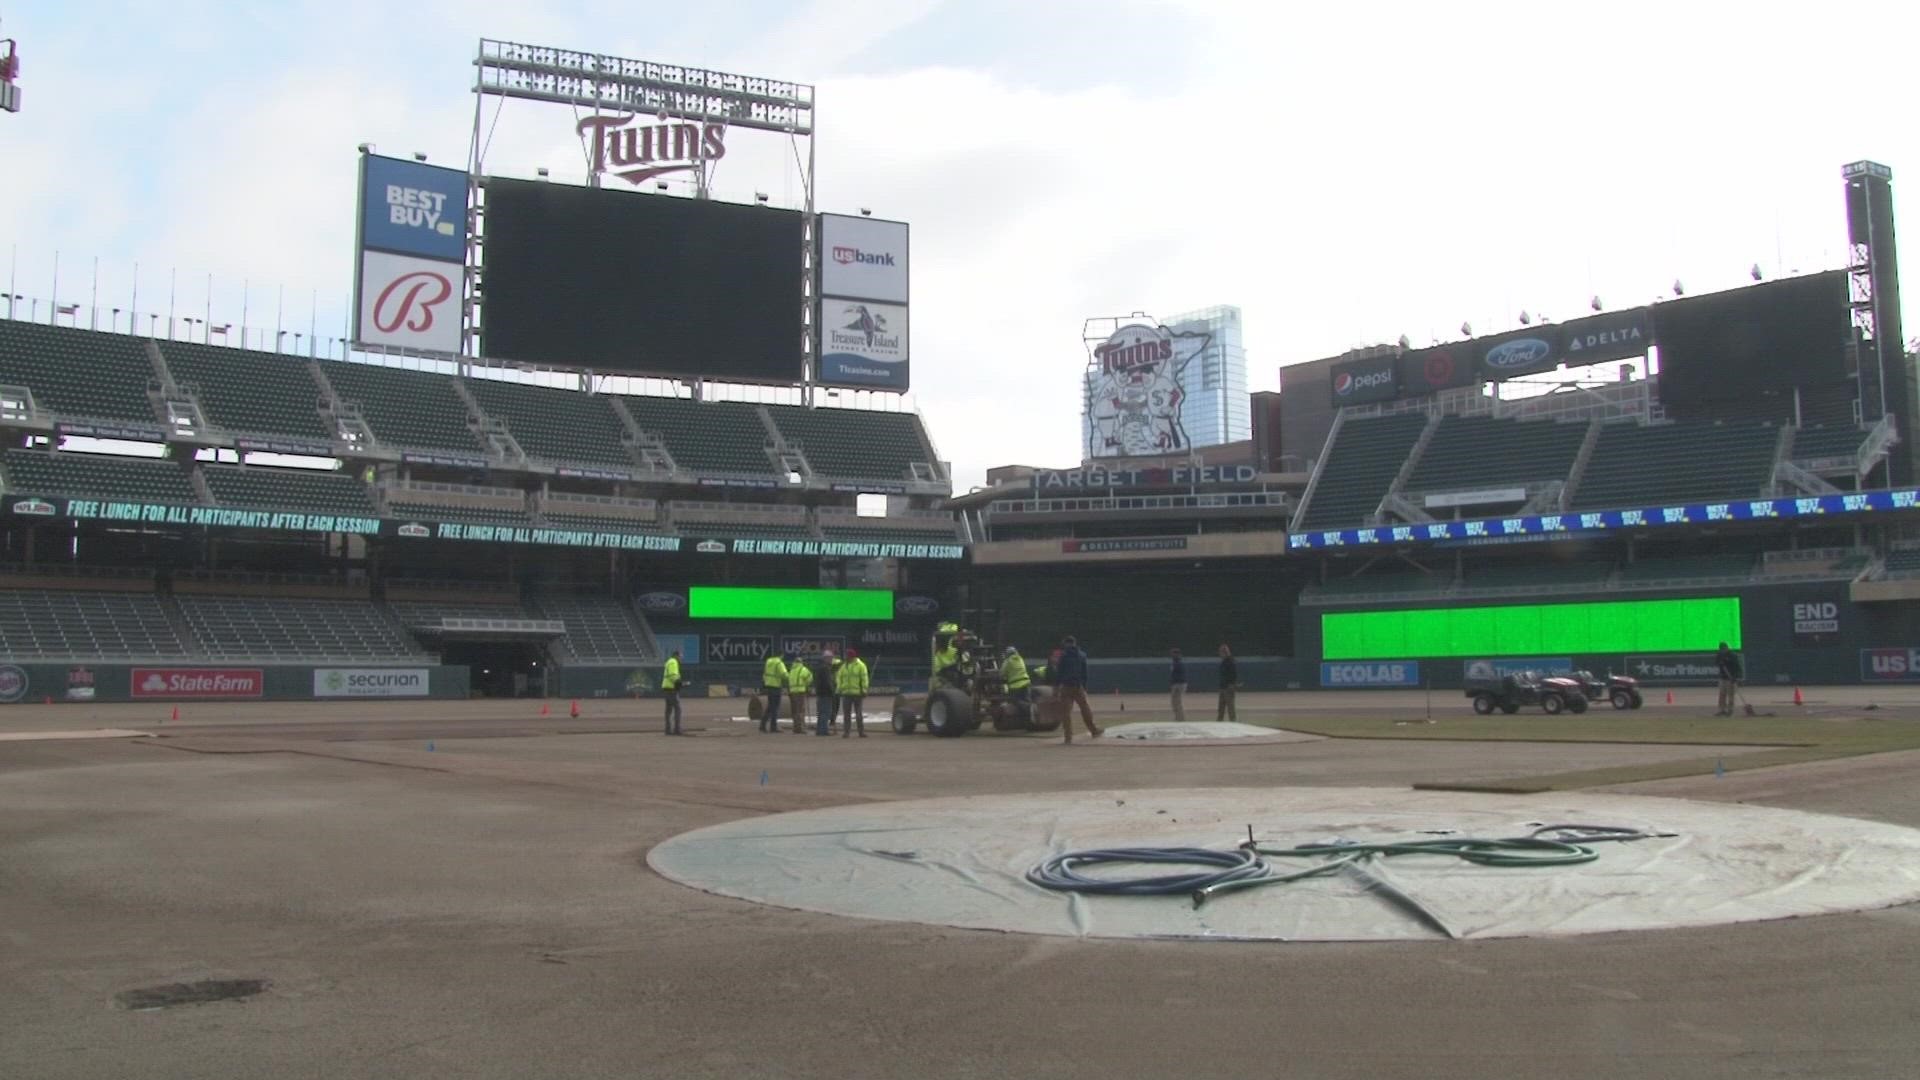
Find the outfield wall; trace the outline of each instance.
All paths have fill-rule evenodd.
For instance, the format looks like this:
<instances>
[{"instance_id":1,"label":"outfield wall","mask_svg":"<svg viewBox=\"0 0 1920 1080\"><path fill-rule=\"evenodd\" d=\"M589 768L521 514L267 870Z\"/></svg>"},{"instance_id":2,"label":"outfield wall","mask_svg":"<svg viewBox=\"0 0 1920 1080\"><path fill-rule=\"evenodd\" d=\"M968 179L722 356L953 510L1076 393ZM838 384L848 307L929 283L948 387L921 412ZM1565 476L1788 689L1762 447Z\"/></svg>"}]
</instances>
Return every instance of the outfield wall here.
<instances>
[{"instance_id":1,"label":"outfield wall","mask_svg":"<svg viewBox=\"0 0 1920 1080\"><path fill-rule=\"evenodd\" d=\"M276 665L169 662L148 664L33 663L0 664L0 703L90 700L99 702L280 701L379 701L468 698L471 676L467 667L435 665Z\"/></svg>"}]
</instances>

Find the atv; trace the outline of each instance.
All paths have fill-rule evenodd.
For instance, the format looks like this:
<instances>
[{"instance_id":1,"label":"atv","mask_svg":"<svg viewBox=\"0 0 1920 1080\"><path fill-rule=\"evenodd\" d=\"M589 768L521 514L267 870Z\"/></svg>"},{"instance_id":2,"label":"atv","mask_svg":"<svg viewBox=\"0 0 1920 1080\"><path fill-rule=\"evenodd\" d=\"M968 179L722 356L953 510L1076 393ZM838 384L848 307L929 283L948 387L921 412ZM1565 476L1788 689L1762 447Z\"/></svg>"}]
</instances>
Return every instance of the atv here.
<instances>
[{"instance_id":1,"label":"atv","mask_svg":"<svg viewBox=\"0 0 1920 1080\"><path fill-rule=\"evenodd\" d=\"M1469 679L1464 692L1471 700L1475 714L1488 715L1497 710L1511 716L1524 707L1538 707L1551 716L1565 712L1584 713L1588 707L1588 699L1580 681L1572 677L1557 675L1543 675L1537 672L1523 672L1490 679Z\"/></svg>"},{"instance_id":2,"label":"atv","mask_svg":"<svg viewBox=\"0 0 1920 1080\"><path fill-rule=\"evenodd\" d=\"M1575 671L1572 677L1581 683L1583 693L1588 700L1595 703L1608 701L1616 711L1642 708L1643 698L1638 679L1628 676L1609 673L1603 678L1597 678L1591 671Z\"/></svg>"},{"instance_id":3,"label":"atv","mask_svg":"<svg viewBox=\"0 0 1920 1080\"><path fill-rule=\"evenodd\" d=\"M997 667L977 662L975 657L992 657L995 651L983 643L972 641L962 648L962 661L924 695L897 694L892 702L891 727L896 734L913 734L922 722L935 736L956 737L990 723L995 731L1028 731L1043 732L1057 730L1065 714L1064 701L1057 700L1050 688L1034 685L1025 696L1017 697L1008 691Z\"/></svg>"}]
</instances>

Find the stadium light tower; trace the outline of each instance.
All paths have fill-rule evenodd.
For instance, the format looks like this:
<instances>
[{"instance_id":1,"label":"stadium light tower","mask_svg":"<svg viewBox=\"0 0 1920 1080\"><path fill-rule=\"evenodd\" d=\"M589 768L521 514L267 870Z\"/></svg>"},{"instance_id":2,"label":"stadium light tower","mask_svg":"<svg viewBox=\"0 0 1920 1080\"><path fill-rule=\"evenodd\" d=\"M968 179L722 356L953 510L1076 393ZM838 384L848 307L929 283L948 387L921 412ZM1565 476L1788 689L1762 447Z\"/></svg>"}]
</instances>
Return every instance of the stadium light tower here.
<instances>
[{"instance_id":1,"label":"stadium light tower","mask_svg":"<svg viewBox=\"0 0 1920 1080\"><path fill-rule=\"evenodd\" d=\"M0 39L0 111L11 112L19 112L21 107L21 94L16 82L19 70L19 61L15 39L11 38Z\"/></svg>"}]
</instances>

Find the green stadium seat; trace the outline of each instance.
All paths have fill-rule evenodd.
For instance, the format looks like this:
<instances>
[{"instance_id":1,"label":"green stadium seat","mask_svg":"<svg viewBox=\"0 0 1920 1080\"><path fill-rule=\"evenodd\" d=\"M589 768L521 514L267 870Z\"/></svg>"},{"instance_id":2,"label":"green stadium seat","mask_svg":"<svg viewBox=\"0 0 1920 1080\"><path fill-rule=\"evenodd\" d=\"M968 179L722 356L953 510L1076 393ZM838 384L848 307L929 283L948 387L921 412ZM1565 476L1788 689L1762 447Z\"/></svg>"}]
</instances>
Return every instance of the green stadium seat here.
<instances>
[{"instance_id":1,"label":"green stadium seat","mask_svg":"<svg viewBox=\"0 0 1920 1080\"><path fill-rule=\"evenodd\" d=\"M627 431L605 397L572 391L492 380L473 378L464 382L487 416L503 422L527 455L552 461L586 463L631 468L636 464L622 443Z\"/></svg>"},{"instance_id":2,"label":"green stadium seat","mask_svg":"<svg viewBox=\"0 0 1920 1080\"><path fill-rule=\"evenodd\" d=\"M630 664L655 659L642 630L641 616L629 604L607 597L546 596L533 601L536 616L562 621L568 630L558 644L566 656L580 664Z\"/></svg>"},{"instance_id":3,"label":"green stadium seat","mask_svg":"<svg viewBox=\"0 0 1920 1080\"><path fill-rule=\"evenodd\" d=\"M1849 426L1833 427L1809 427L1796 430L1790 456L1791 460L1811 460L1828 458L1851 457L1857 454L1866 438L1866 432L1860 428Z\"/></svg>"},{"instance_id":4,"label":"green stadium seat","mask_svg":"<svg viewBox=\"0 0 1920 1080\"><path fill-rule=\"evenodd\" d=\"M1759 424L1665 423L1651 425L1617 422L1603 426L1594 451L1573 495L1572 509L1639 508L1684 503L1760 497L1771 479L1780 428Z\"/></svg>"},{"instance_id":5,"label":"green stadium seat","mask_svg":"<svg viewBox=\"0 0 1920 1080\"><path fill-rule=\"evenodd\" d=\"M208 595L181 595L175 601L202 653L217 660L287 661L298 662L358 661L425 662L428 655L402 631L399 623L371 601L269 598Z\"/></svg>"},{"instance_id":6,"label":"green stadium seat","mask_svg":"<svg viewBox=\"0 0 1920 1080\"><path fill-rule=\"evenodd\" d=\"M308 360L279 354L177 341L159 342L161 351L175 382L192 390L207 421L229 432L293 437L330 443L337 437L321 416L322 393L311 374Z\"/></svg>"},{"instance_id":7,"label":"green stadium seat","mask_svg":"<svg viewBox=\"0 0 1920 1080\"><path fill-rule=\"evenodd\" d=\"M485 448L469 426L470 411L448 376L345 361L320 361L321 369L341 399L356 404L377 441L392 447L453 451L480 456Z\"/></svg>"},{"instance_id":8,"label":"green stadium seat","mask_svg":"<svg viewBox=\"0 0 1920 1080\"><path fill-rule=\"evenodd\" d=\"M801 450L816 473L831 477L899 480L912 479L915 464L932 469L932 455L917 414L846 409L811 408L783 405L767 405L766 410L787 441Z\"/></svg>"},{"instance_id":9,"label":"green stadium seat","mask_svg":"<svg viewBox=\"0 0 1920 1080\"><path fill-rule=\"evenodd\" d=\"M219 505L371 517L377 514L365 483L347 473L272 467L204 465L201 472Z\"/></svg>"},{"instance_id":10,"label":"green stadium seat","mask_svg":"<svg viewBox=\"0 0 1920 1080\"><path fill-rule=\"evenodd\" d=\"M88 591L0 590L0 655L11 660L37 659L90 661L172 659L188 656L190 651L167 616L161 600L150 592L138 594Z\"/></svg>"},{"instance_id":11,"label":"green stadium seat","mask_svg":"<svg viewBox=\"0 0 1920 1080\"><path fill-rule=\"evenodd\" d=\"M628 396L621 400L641 431L661 438L678 467L695 472L774 475L775 468L766 451L770 439L756 405L737 402L702 402L679 398Z\"/></svg>"},{"instance_id":12,"label":"green stadium seat","mask_svg":"<svg viewBox=\"0 0 1920 1080\"><path fill-rule=\"evenodd\" d=\"M159 383L142 338L10 320L0 320L0 383L28 386L39 406L64 418L110 419L159 425L148 391Z\"/></svg>"},{"instance_id":13,"label":"green stadium seat","mask_svg":"<svg viewBox=\"0 0 1920 1080\"><path fill-rule=\"evenodd\" d=\"M1361 525L1374 512L1403 465L1429 419L1423 412L1345 422L1326 452L1327 458L1300 527L1314 529Z\"/></svg>"},{"instance_id":14,"label":"green stadium seat","mask_svg":"<svg viewBox=\"0 0 1920 1080\"><path fill-rule=\"evenodd\" d=\"M71 452L8 450L4 456L7 491L37 495L138 502L156 502L194 505L202 501L178 462L167 459L122 458Z\"/></svg>"},{"instance_id":15,"label":"green stadium seat","mask_svg":"<svg viewBox=\"0 0 1920 1080\"><path fill-rule=\"evenodd\" d=\"M1588 430L1588 422L1567 423L1548 420L1527 421L1476 416L1447 416L1442 420L1406 482L1408 492L1438 492L1513 486L1566 479Z\"/></svg>"}]
</instances>

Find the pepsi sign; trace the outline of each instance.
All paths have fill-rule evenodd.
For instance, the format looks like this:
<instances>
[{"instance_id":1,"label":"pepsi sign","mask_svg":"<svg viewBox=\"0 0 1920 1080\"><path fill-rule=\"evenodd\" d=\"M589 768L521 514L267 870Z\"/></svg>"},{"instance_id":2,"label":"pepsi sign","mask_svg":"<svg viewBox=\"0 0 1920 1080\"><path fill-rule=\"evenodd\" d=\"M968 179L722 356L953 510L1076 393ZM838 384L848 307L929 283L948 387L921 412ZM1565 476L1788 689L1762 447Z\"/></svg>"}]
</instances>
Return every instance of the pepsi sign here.
<instances>
[{"instance_id":1,"label":"pepsi sign","mask_svg":"<svg viewBox=\"0 0 1920 1080\"><path fill-rule=\"evenodd\" d=\"M1351 405L1390 401L1399 395L1395 356L1387 355L1364 360L1353 361L1333 366L1331 373L1332 404L1336 408Z\"/></svg>"}]
</instances>

